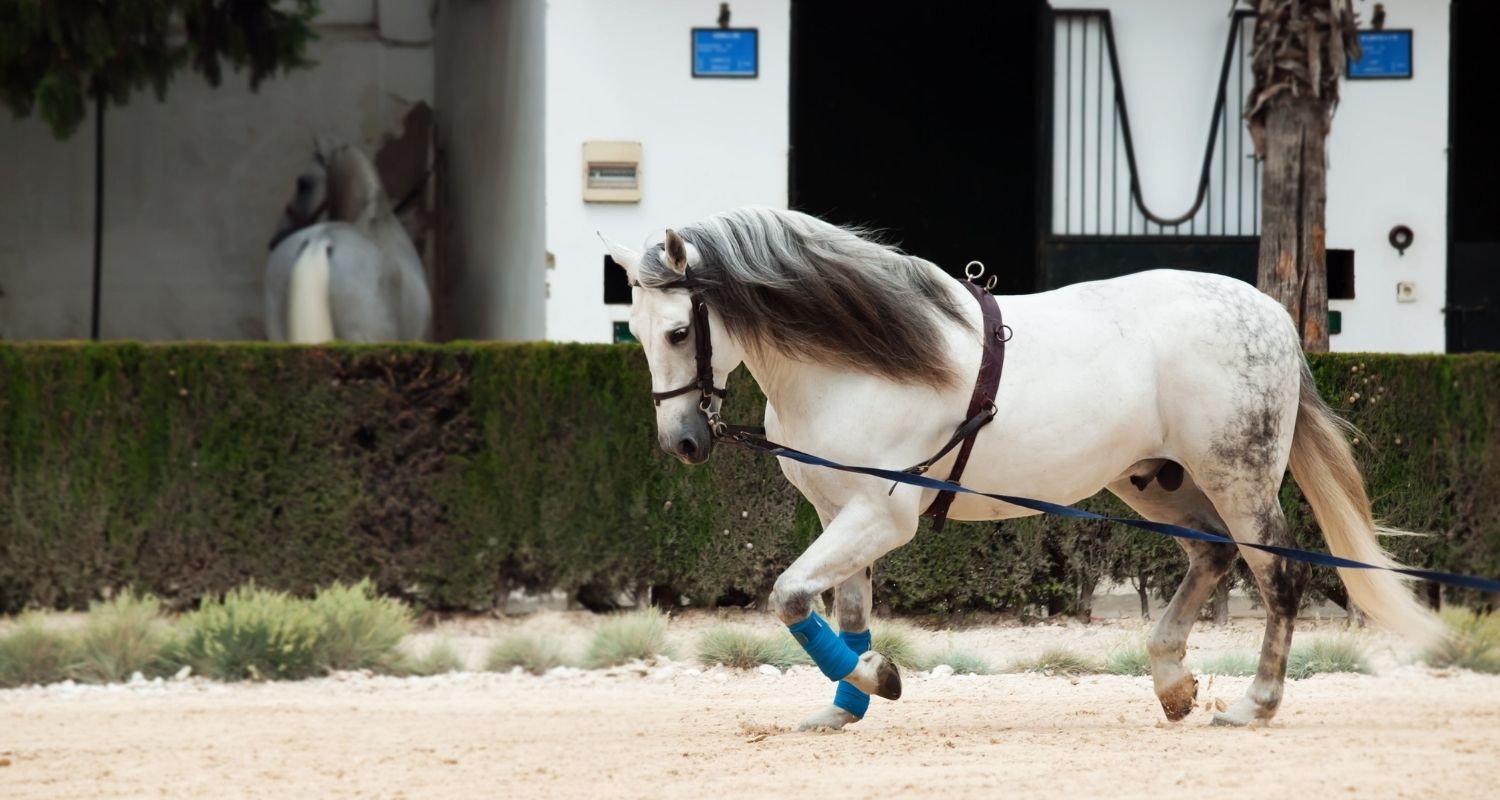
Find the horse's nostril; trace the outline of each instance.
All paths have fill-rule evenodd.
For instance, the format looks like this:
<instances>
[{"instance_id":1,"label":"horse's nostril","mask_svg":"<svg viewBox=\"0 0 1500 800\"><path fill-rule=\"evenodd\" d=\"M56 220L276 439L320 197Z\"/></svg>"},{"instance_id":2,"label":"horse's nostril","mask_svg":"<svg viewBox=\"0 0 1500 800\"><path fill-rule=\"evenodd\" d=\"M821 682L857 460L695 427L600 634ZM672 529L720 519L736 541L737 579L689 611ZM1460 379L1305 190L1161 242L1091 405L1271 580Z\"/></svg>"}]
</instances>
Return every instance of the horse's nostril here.
<instances>
[{"instance_id":1,"label":"horse's nostril","mask_svg":"<svg viewBox=\"0 0 1500 800\"><path fill-rule=\"evenodd\" d=\"M698 447L695 441L691 438L684 438L678 443L678 453L686 457L690 457L696 454Z\"/></svg>"},{"instance_id":2,"label":"horse's nostril","mask_svg":"<svg viewBox=\"0 0 1500 800\"><path fill-rule=\"evenodd\" d=\"M309 176L304 175L299 177L297 181L297 188L299 192L307 192L311 190L313 186L313 179Z\"/></svg>"}]
</instances>

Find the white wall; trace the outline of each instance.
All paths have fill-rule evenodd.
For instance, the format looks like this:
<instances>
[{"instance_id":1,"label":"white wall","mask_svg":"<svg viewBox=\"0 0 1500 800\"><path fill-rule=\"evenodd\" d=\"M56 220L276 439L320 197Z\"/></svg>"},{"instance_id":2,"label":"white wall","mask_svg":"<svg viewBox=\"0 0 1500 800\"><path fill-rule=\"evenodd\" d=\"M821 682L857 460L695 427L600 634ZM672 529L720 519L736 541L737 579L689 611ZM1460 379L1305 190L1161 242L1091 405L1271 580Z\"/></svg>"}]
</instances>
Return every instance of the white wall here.
<instances>
[{"instance_id":1,"label":"white wall","mask_svg":"<svg viewBox=\"0 0 1500 800\"><path fill-rule=\"evenodd\" d=\"M102 335L107 338L166 339L250 339L263 337L262 277L268 242L299 173L306 167L315 133L369 146L395 126L413 102L433 100L432 52L406 24L397 32L404 44L392 45L377 18L373 0L329 2L319 41L309 50L318 67L269 79L253 94L244 75L228 74L217 90L186 72L173 81L165 103L147 91L136 93L126 107L111 107L106 114L106 180ZM0 195L0 339L87 338L89 330L93 211L93 119L87 120L69 141L56 142L38 118L16 120L0 114L0 171L6 191Z\"/></svg>"},{"instance_id":2,"label":"white wall","mask_svg":"<svg viewBox=\"0 0 1500 800\"><path fill-rule=\"evenodd\" d=\"M1383 0L1387 12L1386 29L1413 28L1413 80L1345 81L1329 141L1327 247L1355 250L1356 300L1330 302L1330 306L1343 312L1343 333L1331 338L1333 349L1341 351L1440 352L1445 349L1445 327L1448 196L1449 3L1431 0ZM1386 241L1391 227L1402 223L1414 230L1414 245L1402 256ZM1396 303L1396 283L1414 280L1419 300L1414 303ZM1368 15L1371 9L1357 4L1357 9Z\"/></svg>"},{"instance_id":3,"label":"white wall","mask_svg":"<svg viewBox=\"0 0 1500 800\"><path fill-rule=\"evenodd\" d=\"M1343 311L1343 332L1330 339L1334 351L1426 352L1443 350L1446 261L1449 4L1440 0L1385 0L1387 29L1414 29L1414 79L1407 81L1345 81L1329 144L1327 247L1355 250L1357 300L1331 302L1331 308ZM1228 4L1198 0L1053 0L1054 7L1111 9L1145 200L1157 213L1176 216L1191 206L1209 125L1228 26ZM1417 233L1415 243L1402 258L1385 241L1390 227L1405 223ZM1404 280L1417 282L1418 302L1396 303L1395 285ZM1368 18L1372 4L1356 4L1356 11Z\"/></svg>"},{"instance_id":4,"label":"white wall","mask_svg":"<svg viewBox=\"0 0 1500 800\"><path fill-rule=\"evenodd\" d=\"M734 26L759 28L759 79L693 79L690 75L690 28L714 26L720 4L706 0L549 0L546 27L546 153L547 246L555 261L547 273L547 339L609 342L613 320L625 320L626 310L603 305L601 279L603 250L595 231L638 249L647 237L660 238L666 227L685 225L716 212L742 205L787 205L790 0L737 0L731 3ZM586 204L581 200L582 143L587 140L621 140L642 142L642 201L637 204Z\"/></svg>"}]
</instances>

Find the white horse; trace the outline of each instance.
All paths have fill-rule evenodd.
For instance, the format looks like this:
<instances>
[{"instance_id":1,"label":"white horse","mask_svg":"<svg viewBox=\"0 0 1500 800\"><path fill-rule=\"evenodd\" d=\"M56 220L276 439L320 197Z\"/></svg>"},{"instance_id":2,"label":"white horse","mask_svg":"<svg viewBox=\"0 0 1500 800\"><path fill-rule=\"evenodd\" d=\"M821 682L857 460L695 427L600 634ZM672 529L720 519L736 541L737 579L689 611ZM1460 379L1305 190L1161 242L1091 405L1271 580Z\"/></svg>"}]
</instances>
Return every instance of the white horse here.
<instances>
[{"instance_id":1,"label":"white horse","mask_svg":"<svg viewBox=\"0 0 1500 800\"><path fill-rule=\"evenodd\" d=\"M980 431L963 482L983 490L1070 504L1106 488L1146 518L1221 533L1242 542L1294 545L1277 494L1289 462L1334 554L1374 564L1394 564L1381 547L1346 425L1319 398L1288 314L1275 302L1242 281L1164 269L1032 295L998 298L1012 333L992 423ZM742 208L687 226L641 254L610 243L610 252L635 285L630 323L647 356L657 400L659 446L688 464L702 463L714 444L705 411L716 414L723 381L743 362L768 398L764 423L770 440L843 463L899 469L932 455L964 420L981 354L979 303L936 266L798 212ZM770 605L829 678L842 681L834 704L811 715L803 727L841 727L862 717L870 694L898 698L901 684L894 665L867 649L873 564L912 539L935 492L781 459L783 473L817 509L824 531L776 581ZM1242 725L1271 718L1280 704L1295 615L1310 571L1308 565L1229 545L1181 540L1191 567L1148 640L1154 687L1167 718L1178 721L1193 709L1198 681L1183 665L1187 636L1204 603L1239 554L1247 561L1265 602L1266 626L1258 670L1245 696L1213 719L1216 724ZM1439 626L1399 577L1389 572L1339 570L1353 602L1378 624L1418 637L1436 636ZM995 520L1034 513L1002 502L959 493L949 510L952 519ZM811 610L814 597L835 588L838 635ZM711 376L701 380L694 355L711 343ZM930 472L944 478L955 458L949 453ZM1150 481L1166 465L1174 479ZM695 316L690 295L707 307Z\"/></svg>"},{"instance_id":2,"label":"white horse","mask_svg":"<svg viewBox=\"0 0 1500 800\"><path fill-rule=\"evenodd\" d=\"M319 142L310 169L298 178L296 191L273 238L265 275L266 328L270 340L312 343L339 340L362 342L427 339L430 330L431 300L419 256L393 210L373 165L359 149L347 145L330 147Z\"/></svg>"}]
</instances>

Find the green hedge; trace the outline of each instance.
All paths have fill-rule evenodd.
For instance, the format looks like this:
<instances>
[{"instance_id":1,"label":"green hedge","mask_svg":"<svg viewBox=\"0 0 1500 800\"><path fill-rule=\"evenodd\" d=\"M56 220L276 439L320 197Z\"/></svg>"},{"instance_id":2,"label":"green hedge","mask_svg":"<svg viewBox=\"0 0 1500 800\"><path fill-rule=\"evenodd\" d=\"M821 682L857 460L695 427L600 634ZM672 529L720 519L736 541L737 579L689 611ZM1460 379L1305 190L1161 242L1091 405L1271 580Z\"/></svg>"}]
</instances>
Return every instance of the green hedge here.
<instances>
[{"instance_id":1,"label":"green hedge","mask_svg":"<svg viewBox=\"0 0 1500 800\"><path fill-rule=\"evenodd\" d=\"M705 468L687 468L657 452L646 367L638 348L626 346L484 345L301 348L266 345L0 345L0 609L84 606L110 588L132 586L182 605L247 582L307 594L319 585L371 576L382 589L429 608L491 609L514 587L561 587L587 600L648 586L701 604L762 598L779 571L817 534L817 518L767 458L721 448ZM1500 357L1335 356L1318 357L1314 367L1327 398L1365 430L1375 447L1363 449L1378 513L1391 525L1436 533L1428 538L1395 540L1396 551L1416 564L1500 575L1500 447L1493 433L1500 410ZM877 600L902 611L1004 610L1040 606L1056 612L1075 608L1082 589L1101 576L1137 579L1166 592L1185 566L1175 546L1150 534L1036 518L1001 524L953 524L940 536L927 530L877 568ZM741 374L729 417L757 419L761 399ZM1293 488L1285 500L1305 542L1322 547ZM1317 587L1339 597L1333 573L1324 573ZM1089 501L1093 508L1124 511L1108 496Z\"/></svg>"}]
</instances>

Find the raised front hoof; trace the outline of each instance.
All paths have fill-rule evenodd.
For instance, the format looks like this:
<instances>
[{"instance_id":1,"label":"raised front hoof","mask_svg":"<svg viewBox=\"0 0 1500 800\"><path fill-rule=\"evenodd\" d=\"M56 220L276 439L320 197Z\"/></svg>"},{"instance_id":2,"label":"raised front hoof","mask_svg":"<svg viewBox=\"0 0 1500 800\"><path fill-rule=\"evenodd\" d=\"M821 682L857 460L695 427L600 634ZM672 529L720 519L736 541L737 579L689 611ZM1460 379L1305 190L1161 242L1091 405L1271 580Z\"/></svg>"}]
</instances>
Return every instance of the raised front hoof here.
<instances>
[{"instance_id":1,"label":"raised front hoof","mask_svg":"<svg viewBox=\"0 0 1500 800\"><path fill-rule=\"evenodd\" d=\"M890 700L898 700L902 692L899 672L894 664L877 652L869 651L860 655L855 669L848 675L843 678L864 693L881 697Z\"/></svg>"},{"instance_id":2,"label":"raised front hoof","mask_svg":"<svg viewBox=\"0 0 1500 800\"><path fill-rule=\"evenodd\" d=\"M1190 674L1180 679L1164 691L1157 693L1166 717L1171 721L1179 721L1187 716L1193 710L1197 695L1198 683L1195 677Z\"/></svg>"},{"instance_id":3,"label":"raised front hoof","mask_svg":"<svg viewBox=\"0 0 1500 800\"><path fill-rule=\"evenodd\" d=\"M846 710L833 705L829 705L806 718L798 726L797 731L828 730L840 730L845 726L861 719Z\"/></svg>"},{"instance_id":4,"label":"raised front hoof","mask_svg":"<svg viewBox=\"0 0 1500 800\"><path fill-rule=\"evenodd\" d=\"M878 685L874 694L888 700L898 700L902 694L902 686L899 671L895 664L889 660L882 657L876 673Z\"/></svg>"}]
</instances>

